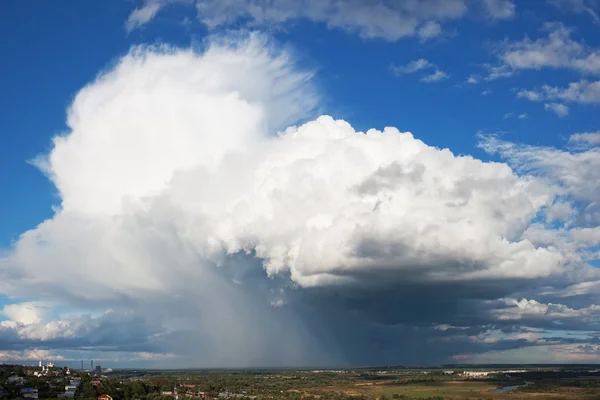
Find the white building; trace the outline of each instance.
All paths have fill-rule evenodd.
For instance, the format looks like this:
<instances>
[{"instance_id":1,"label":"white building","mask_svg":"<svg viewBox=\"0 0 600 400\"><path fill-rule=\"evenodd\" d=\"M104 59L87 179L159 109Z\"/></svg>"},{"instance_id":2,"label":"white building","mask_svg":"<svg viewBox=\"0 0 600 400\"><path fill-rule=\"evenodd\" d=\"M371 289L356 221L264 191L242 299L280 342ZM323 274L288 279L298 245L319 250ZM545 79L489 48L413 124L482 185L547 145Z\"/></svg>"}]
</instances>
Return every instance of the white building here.
<instances>
[{"instance_id":1,"label":"white building","mask_svg":"<svg viewBox=\"0 0 600 400\"><path fill-rule=\"evenodd\" d=\"M463 374L464 376L471 377L487 377L490 373L494 373L495 372L485 371L464 371Z\"/></svg>"},{"instance_id":2,"label":"white building","mask_svg":"<svg viewBox=\"0 0 600 400\"><path fill-rule=\"evenodd\" d=\"M66 385L65 388L65 392L72 392L70 391L75 392L77 390L78 386L74 385Z\"/></svg>"}]
</instances>

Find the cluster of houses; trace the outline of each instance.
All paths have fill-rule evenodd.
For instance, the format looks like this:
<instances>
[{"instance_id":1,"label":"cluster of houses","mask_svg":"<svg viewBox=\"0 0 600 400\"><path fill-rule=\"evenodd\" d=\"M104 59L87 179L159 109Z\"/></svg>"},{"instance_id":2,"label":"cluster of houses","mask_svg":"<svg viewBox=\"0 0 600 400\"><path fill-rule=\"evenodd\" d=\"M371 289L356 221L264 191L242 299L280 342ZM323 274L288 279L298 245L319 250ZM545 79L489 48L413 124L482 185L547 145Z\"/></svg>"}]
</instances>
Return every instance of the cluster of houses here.
<instances>
[{"instance_id":1,"label":"cluster of houses","mask_svg":"<svg viewBox=\"0 0 600 400\"><path fill-rule=\"evenodd\" d=\"M70 379L69 384L65 385L64 393L61 394L57 397L75 397L75 395L81 385L81 379L77 378L73 379Z\"/></svg>"},{"instance_id":2,"label":"cluster of houses","mask_svg":"<svg viewBox=\"0 0 600 400\"><path fill-rule=\"evenodd\" d=\"M499 371L464 371L462 374L463 376L473 378L485 378L492 375L502 374L517 373L523 373L528 371L526 370L503 370Z\"/></svg>"},{"instance_id":3,"label":"cluster of houses","mask_svg":"<svg viewBox=\"0 0 600 400\"><path fill-rule=\"evenodd\" d=\"M81 384L81 380L77 378L78 379L71 379L67 385L65 385L65 392L57 396L60 398L71 398L75 396ZM22 387L18 396L25 399L38 399L39 394L37 388L29 387ZM25 383L24 377L13 376L9 377L9 382L18 385ZM3 386L0 386L0 399L8 396L8 393ZM109 395L105 394L98 397L98 400L113 400ZM92 381L92 385L99 385L100 381L97 377Z\"/></svg>"},{"instance_id":4,"label":"cluster of houses","mask_svg":"<svg viewBox=\"0 0 600 400\"><path fill-rule=\"evenodd\" d=\"M39 399L39 393L37 388L27 386L27 379L23 376L13 375L7 378L7 383L16 386L22 386L19 391L19 397L27 399ZM55 382L62 382L63 370L54 368L54 364L50 362L43 363L41 360L39 363L39 370L32 371L30 370L25 373L27 375L32 375L37 378L46 377L56 377ZM7 390L0 386L0 398L8 396ZM73 397L73 394L64 396L65 397ZM67 369L67 375L71 372Z\"/></svg>"},{"instance_id":5,"label":"cluster of houses","mask_svg":"<svg viewBox=\"0 0 600 400\"><path fill-rule=\"evenodd\" d=\"M44 379L54 385L58 385L62 386L66 374L67 379L72 374L68 367L66 371L61 368L54 368L54 364L51 362L44 363L40 360L39 365L40 369L35 371L29 370L25 371L25 375L31 375L39 378L43 377L47 378L56 377L53 379ZM13 375L8 377L6 384L20 387L19 392L19 398L30 399L38 399L39 395L38 388L27 386L27 379L25 376ZM58 395L59 398L72 398L78 395L82 382L81 378L71 378L68 383L64 387L64 392ZM4 387L0 385L0 400L9 396L9 392ZM91 380L91 385L97 387L101 385L101 379L98 375ZM112 400L111 396L105 395L101 395L97 400ZM101 367L97 366L94 372L98 373L102 371Z\"/></svg>"},{"instance_id":6,"label":"cluster of houses","mask_svg":"<svg viewBox=\"0 0 600 400\"><path fill-rule=\"evenodd\" d=\"M315 373L337 373L341 374L343 373L347 373L350 371L344 370L313 370L310 372ZM376 373L387 373L387 371L379 371Z\"/></svg>"},{"instance_id":7,"label":"cluster of houses","mask_svg":"<svg viewBox=\"0 0 600 400\"><path fill-rule=\"evenodd\" d=\"M22 388L20 392L20 397L28 399L38 399L38 389L36 388Z\"/></svg>"},{"instance_id":8,"label":"cluster of houses","mask_svg":"<svg viewBox=\"0 0 600 400\"><path fill-rule=\"evenodd\" d=\"M20 389L20 397L30 399L38 399L38 389L29 387L24 387ZM14 384L18 386L21 386L25 384L25 378L16 376L11 376L8 380L9 383ZM3 386L0 386L0 398L8 396L8 393Z\"/></svg>"},{"instance_id":9,"label":"cluster of houses","mask_svg":"<svg viewBox=\"0 0 600 400\"><path fill-rule=\"evenodd\" d=\"M242 393L221 392L211 391L198 391L197 385L189 384L179 384L179 391L174 388L173 387L173 391L163 391L161 394L165 396L171 396L178 400L180 392L182 396L189 397L200 397L204 399L214 399L243 398L254 398L257 396L248 396L244 390Z\"/></svg>"},{"instance_id":10,"label":"cluster of houses","mask_svg":"<svg viewBox=\"0 0 600 400\"><path fill-rule=\"evenodd\" d=\"M22 387L20 390L20 397L30 399L38 399L38 391L36 388L26 387ZM21 376L15 375L8 377L7 382L13 385L20 386L24 386L26 382L25 378ZM4 388L0 385L0 397L6 397L8 394Z\"/></svg>"}]
</instances>

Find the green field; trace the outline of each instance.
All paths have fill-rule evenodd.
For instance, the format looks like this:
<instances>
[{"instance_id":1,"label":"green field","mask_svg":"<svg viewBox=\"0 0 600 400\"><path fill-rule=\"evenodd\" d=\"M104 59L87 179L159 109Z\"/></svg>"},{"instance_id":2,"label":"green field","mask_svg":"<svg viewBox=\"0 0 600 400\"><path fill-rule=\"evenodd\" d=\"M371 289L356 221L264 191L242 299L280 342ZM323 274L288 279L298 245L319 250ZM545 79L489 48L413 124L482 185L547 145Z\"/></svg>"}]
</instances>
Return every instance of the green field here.
<instances>
[{"instance_id":1,"label":"green field","mask_svg":"<svg viewBox=\"0 0 600 400\"><path fill-rule=\"evenodd\" d=\"M493 396L492 390L496 389L499 386L489 382L449 381L442 381L440 382L414 383L400 384L374 384L370 385L366 384L335 386L327 389L335 392L344 393L351 396L363 396L371 398L387 398L391 400L398 397L407 396L414 398L424 398L440 396L446 398L459 398L464 399L472 397L478 399L483 395L489 396Z\"/></svg>"},{"instance_id":2,"label":"green field","mask_svg":"<svg viewBox=\"0 0 600 400\"><path fill-rule=\"evenodd\" d=\"M326 390L355 397L376 399L380 400L385 399L390 400L407 398L414 399L434 399L491 400L550 400L600 400L600 394L596 389L572 388L560 387L542 391L528 392L519 391L500 393L495 393L494 390L508 384L507 382L452 380L442 380L442 381L396 384L384 382L377 382L342 385L338 385L325 388ZM306 392L311 393L310 388Z\"/></svg>"},{"instance_id":3,"label":"green field","mask_svg":"<svg viewBox=\"0 0 600 400\"><path fill-rule=\"evenodd\" d=\"M375 392L379 396L383 395L392 398L394 394L402 395L402 394L414 397L427 397L442 396L446 398L450 397L463 398L471 396L476 397L484 393L488 394L498 386L485 382L471 382L458 381L454 382L447 382L420 384L411 384L380 388Z\"/></svg>"}]
</instances>

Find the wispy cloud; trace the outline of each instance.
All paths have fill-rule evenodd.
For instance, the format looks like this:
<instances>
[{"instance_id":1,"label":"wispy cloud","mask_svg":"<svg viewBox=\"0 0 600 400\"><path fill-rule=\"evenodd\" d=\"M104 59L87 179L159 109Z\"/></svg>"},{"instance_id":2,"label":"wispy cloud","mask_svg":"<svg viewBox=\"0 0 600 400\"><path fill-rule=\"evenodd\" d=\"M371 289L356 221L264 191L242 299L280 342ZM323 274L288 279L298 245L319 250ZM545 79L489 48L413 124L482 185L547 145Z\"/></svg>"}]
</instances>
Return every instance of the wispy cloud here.
<instances>
[{"instance_id":1,"label":"wispy cloud","mask_svg":"<svg viewBox=\"0 0 600 400\"><path fill-rule=\"evenodd\" d=\"M168 2L168 0L146 0L141 7L135 9L129 16L126 22L126 30L130 32L146 24L154 18L163 6L164 7Z\"/></svg>"},{"instance_id":2,"label":"wispy cloud","mask_svg":"<svg viewBox=\"0 0 600 400\"><path fill-rule=\"evenodd\" d=\"M426 41L439 36L443 33L444 23L464 18L470 11L474 13L483 13L491 19L505 19L513 17L515 13L515 7L511 0L483 0L483 8L475 2L464 0L420 0L416 2L408 1L364 0L347 1L331 0L309 0L300 2L296 0L281 0L277 1L263 0L146 0L131 13L126 24L127 30L131 31L148 23L169 3L180 2L196 5L197 20L211 30L220 27L234 25L241 22L255 26L277 26L295 20L302 19L324 24L328 27L354 33L366 39L377 38L393 41L413 37Z\"/></svg>"},{"instance_id":3,"label":"wispy cloud","mask_svg":"<svg viewBox=\"0 0 600 400\"><path fill-rule=\"evenodd\" d=\"M595 75L600 74L600 50L587 46L583 41L579 42L571 39L572 30L560 23L546 23L542 30L547 36L533 40L527 37L520 41L505 41L496 45L495 54L501 63L494 65L488 65L489 73L486 79L491 80L510 76L520 70L539 70L544 68L565 69L570 69L583 74Z\"/></svg>"},{"instance_id":4,"label":"wispy cloud","mask_svg":"<svg viewBox=\"0 0 600 400\"><path fill-rule=\"evenodd\" d=\"M493 19L508 19L514 17L516 14L516 7L512 0L483 0L483 4L489 17Z\"/></svg>"},{"instance_id":5,"label":"wispy cloud","mask_svg":"<svg viewBox=\"0 0 600 400\"><path fill-rule=\"evenodd\" d=\"M160 11L164 9L167 5L174 4L183 4L190 5L194 4L194 0L143 0L140 6L135 8L129 15L125 25L127 32L131 32L136 29L140 28L153 20Z\"/></svg>"},{"instance_id":6,"label":"wispy cloud","mask_svg":"<svg viewBox=\"0 0 600 400\"><path fill-rule=\"evenodd\" d=\"M241 20L249 20L254 25L275 25L298 19L305 19L315 22L326 23L327 27L356 33L363 38L380 38L393 41L408 37L416 37L425 40L438 36L442 31L442 22L459 19L467 15L468 7L466 0L424 0L417 2L396 1L392 2L379 0L371 1L360 0L351 2L334 0L324 0L300 2L293 0L283 0L275 2L266 0L230 0L226 2L219 0L198 0L197 4L198 20L210 29L233 24Z\"/></svg>"},{"instance_id":7,"label":"wispy cloud","mask_svg":"<svg viewBox=\"0 0 600 400\"><path fill-rule=\"evenodd\" d=\"M529 115L527 113L523 113L519 114L518 115L511 111L512 112L505 113L503 117L504 119L515 118L515 117L518 119L525 119L529 118Z\"/></svg>"},{"instance_id":8,"label":"wispy cloud","mask_svg":"<svg viewBox=\"0 0 600 400\"><path fill-rule=\"evenodd\" d=\"M533 101L558 100L569 102L587 104L600 103L600 81L594 81L583 80L576 82L572 82L566 87L554 87L547 85L545 85L540 88L532 90L519 90L516 96Z\"/></svg>"},{"instance_id":9,"label":"wispy cloud","mask_svg":"<svg viewBox=\"0 0 600 400\"><path fill-rule=\"evenodd\" d=\"M571 12L576 13L585 13L589 15L593 20L596 24L600 24L600 17L598 13L593 7L597 7L598 3L596 0L548 0L549 3L559 8L563 11Z\"/></svg>"},{"instance_id":10,"label":"wispy cloud","mask_svg":"<svg viewBox=\"0 0 600 400\"><path fill-rule=\"evenodd\" d=\"M508 119L516 117L518 119L526 119L529 117L527 113L521 113L517 115L513 112L507 112L509 113L505 113L503 117L504 119Z\"/></svg>"},{"instance_id":11,"label":"wispy cloud","mask_svg":"<svg viewBox=\"0 0 600 400\"><path fill-rule=\"evenodd\" d=\"M479 82L481 78L479 75L475 74L471 74L468 78L466 82L469 84L475 84Z\"/></svg>"},{"instance_id":12,"label":"wispy cloud","mask_svg":"<svg viewBox=\"0 0 600 400\"><path fill-rule=\"evenodd\" d=\"M423 58L412 61L405 65L399 66L392 65L391 68L392 72L396 75L408 74L413 73L426 69L433 68L437 68L436 65Z\"/></svg>"},{"instance_id":13,"label":"wispy cloud","mask_svg":"<svg viewBox=\"0 0 600 400\"><path fill-rule=\"evenodd\" d=\"M392 65L390 68L393 74L397 76L405 74L411 74L420 71L429 70L433 69L435 71L419 79L423 82L430 83L441 81L449 78L449 75L443 71L439 69L436 65L425 59L418 59L401 66Z\"/></svg>"},{"instance_id":14,"label":"wispy cloud","mask_svg":"<svg viewBox=\"0 0 600 400\"><path fill-rule=\"evenodd\" d=\"M429 83L438 82L449 78L448 74L440 70L437 70L432 73L420 79L423 82Z\"/></svg>"}]
</instances>

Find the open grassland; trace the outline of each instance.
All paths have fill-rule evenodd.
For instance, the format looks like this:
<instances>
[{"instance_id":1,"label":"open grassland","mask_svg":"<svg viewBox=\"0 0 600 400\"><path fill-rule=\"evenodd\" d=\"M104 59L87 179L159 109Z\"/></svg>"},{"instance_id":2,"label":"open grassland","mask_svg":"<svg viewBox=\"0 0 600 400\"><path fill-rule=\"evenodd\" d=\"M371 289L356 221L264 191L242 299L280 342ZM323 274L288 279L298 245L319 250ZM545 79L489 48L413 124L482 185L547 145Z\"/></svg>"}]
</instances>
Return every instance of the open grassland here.
<instances>
[{"instance_id":1,"label":"open grassland","mask_svg":"<svg viewBox=\"0 0 600 400\"><path fill-rule=\"evenodd\" d=\"M421 398L440 396L447 398L468 398L468 396L477 396L485 393L489 393L498 387L498 386L488 382L447 381L440 382L415 383L401 384L389 384L385 383L371 384L357 384L349 386L336 386L325 389L353 396L359 396L385 398L393 399L402 396Z\"/></svg>"},{"instance_id":2,"label":"open grassland","mask_svg":"<svg viewBox=\"0 0 600 400\"><path fill-rule=\"evenodd\" d=\"M334 386L320 389L344 394L348 396L391 400L407 398L416 399L434 399L495 400L535 400L600 400L600 392L596 393L592 391L576 388L553 390L546 392L525 392L519 391L500 393L494 393L494 390L502 386L494 382L486 381L472 381L459 380L455 381L447 381L399 384L389 384L385 382L353 384L353 385Z\"/></svg>"},{"instance_id":3,"label":"open grassland","mask_svg":"<svg viewBox=\"0 0 600 400\"><path fill-rule=\"evenodd\" d=\"M376 392L376 395L380 397L382 395L392 398L394 394L402 395L403 394L413 397L427 397L442 396L446 398L467 398L470 396L478 396L482 394L489 393L498 386L487 382L452 381L450 382L433 382L425 384L412 384L399 386L383 387Z\"/></svg>"}]
</instances>

